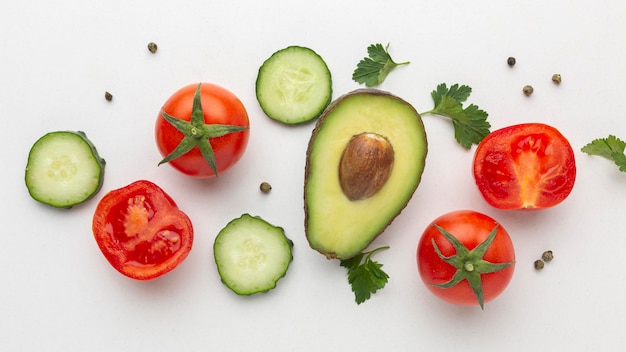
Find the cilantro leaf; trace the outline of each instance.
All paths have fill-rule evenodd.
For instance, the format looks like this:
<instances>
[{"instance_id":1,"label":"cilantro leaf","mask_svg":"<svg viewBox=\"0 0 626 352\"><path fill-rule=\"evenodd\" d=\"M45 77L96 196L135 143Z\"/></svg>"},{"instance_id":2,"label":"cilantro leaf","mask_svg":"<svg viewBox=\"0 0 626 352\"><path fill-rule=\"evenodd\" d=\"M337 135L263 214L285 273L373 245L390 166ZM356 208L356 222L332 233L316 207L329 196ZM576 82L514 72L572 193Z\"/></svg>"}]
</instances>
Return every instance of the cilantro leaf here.
<instances>
[{"instance_id":1,"label":"cilantro leaf","mask_svg":"<svg viewBox=\"0 0 626 352\"><path fill-rule=\"evenodd\" d=\"M455 134L455 138L460 145L467 149L471 148L472 144L479 144L485 136L489 134L491 126L487 119L488 115L486 111L482 110L477 106L472 103L464 109L462 104L467 100L472 90L469 86L456 84L452 85L449 89L445 83L441 83L437 87L431 94L434 104L434 108L421 114L434 114L444 116L452 119Z\"/></svg>"},{"instance_id":2,"label":"cilantro leaf","mask_svg":"<svg viewBox=\"0 0 626 352\"><path fill-rule=\"evenodd\" d=\"M353 73L352 79L358 83L364 84L368 87L376 86L382 83L393 68L397 67L397 66L409 64L409 62L398 63L394 62L388 52L389 43L385 48L380 44L372 44L367 49L369 56L362 59L357 65L357 67Z\"/></svg>"},{"instance_id":3,"label":"cilantro leaf","mask_svg":"<svg viewBox=\"0 0 626 352\"><path fill-rule=\"evenodd\" d=\"M341 260L340 265L348 269L348 280L355 295L355 300L357 304L361 304L370 298L372 294L376 293L380 289L384 288L387 282L389 277L382 269L382 264L371 260L371 256L376 252L380 250L389 248L387 245L373 250L369 252L361 253L352 258Z\"/></svg>"},{"instance_id":4,"label":"cilantro leaf","mask_svg":"<svg viewBox=\"0 0 626 352\"><path fill-rule=\"evenodd\" d=\"M606 138L601 138L593 140L592 142L584 146L581 150L583 152L590 155L600 156L613 161L618 166L620 171L626 172L626 155L624 151L626 147L626 143L613 135L610 135Z\"/></svg>"}]
</instances>

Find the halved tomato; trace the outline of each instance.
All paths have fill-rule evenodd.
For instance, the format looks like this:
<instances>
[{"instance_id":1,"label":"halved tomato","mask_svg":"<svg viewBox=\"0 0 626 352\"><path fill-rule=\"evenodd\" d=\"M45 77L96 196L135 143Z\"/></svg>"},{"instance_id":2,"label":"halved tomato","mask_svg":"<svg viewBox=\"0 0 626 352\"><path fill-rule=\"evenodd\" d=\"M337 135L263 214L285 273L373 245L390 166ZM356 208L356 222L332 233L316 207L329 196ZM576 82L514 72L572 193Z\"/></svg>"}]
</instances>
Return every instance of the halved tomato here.
<instances>
[{"instance_id":1,"label":"halved tomato","mask_svg":"<svg viewBox=\"0 0 626 352\"><path fill-rule=\"evenodd\" d=\"M481 141L476 150L473 163L473 174L477 185L482 195L489 204L500 209L541 209L551 207L560 203L569 195L573 188L576 176L576 165L573 150L568 140L554 127L540 123L526 123L506 127L492 132Z\"/></svg>"},{"instance_id":2,"label":"halved tomato","mask_svg":"<svg viewBox=\"0 0 626 352\"><path fill-rule=\"evenodd\" d=\"M179 210L172 198L153 182L140 180L119 189L108 192L97 205L93 219L92 228L97 244L105 257L114 268L127 277L139 280L148 280L156 278L172 270L186 258L192 247L193 239L193 229L191 221L186 214Z\"/></svg>"}]
</instances>

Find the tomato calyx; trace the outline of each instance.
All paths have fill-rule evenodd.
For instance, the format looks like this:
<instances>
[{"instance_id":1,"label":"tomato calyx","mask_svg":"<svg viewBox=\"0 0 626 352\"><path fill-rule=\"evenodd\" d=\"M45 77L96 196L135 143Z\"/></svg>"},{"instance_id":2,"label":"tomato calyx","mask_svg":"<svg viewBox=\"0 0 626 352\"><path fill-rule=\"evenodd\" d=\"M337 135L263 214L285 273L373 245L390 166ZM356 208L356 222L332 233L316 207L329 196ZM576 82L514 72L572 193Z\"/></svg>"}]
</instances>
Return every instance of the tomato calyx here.
<instances>
[{"instance_id":1,"label":"tomato calyx","mask_svg":"<svg viewBox=\"0 0 626 352\"><path fill-rule=\"evenodd\" d=\"M249 127L243 126L220 124L206 124L204 118L204 112L201 102L201 82L198 86L194 95L192 112L190 121L183 120L170 115L162 110L161 114L166 121L185 136L173 151L160 161L158 165L165 163L182 156L197 146L203 157L210 166L216 177L218 173L214 152L209 139L220 137L232 133L245 130Z\"/></svg>"},{"instance_id":2,"label":"tomato calyx","mask_svg":"<svg viewBox=\"0 0 626 352\"><path fill-rule=\"evenodd\" d=\"M457 270L451 280L442 284L437 284L431 283L431 285L444 289L452 287L464 280L467 280L481 308L484 309L484 296L481 275L484 274L500 271L513 264L513 262L499 263L492 263L483 259L483 257L493 241L498 230L498 225L495 226L486 239L472 250L467 249L467 247L453 235L438 225L434 224L438 231L451 243L457 254L448 257L444 256L439 249L433 238L432 243L435 251L442 260L456 268Z\"/></svg>"}]
</instances>

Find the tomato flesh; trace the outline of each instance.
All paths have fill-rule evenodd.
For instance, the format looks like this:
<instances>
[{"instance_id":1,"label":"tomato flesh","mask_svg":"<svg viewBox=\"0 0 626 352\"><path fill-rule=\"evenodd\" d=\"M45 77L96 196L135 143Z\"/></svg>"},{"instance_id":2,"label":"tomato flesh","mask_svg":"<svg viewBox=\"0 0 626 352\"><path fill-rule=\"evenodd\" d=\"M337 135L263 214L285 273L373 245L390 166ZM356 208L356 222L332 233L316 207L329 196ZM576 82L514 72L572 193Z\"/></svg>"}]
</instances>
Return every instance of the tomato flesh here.
<instances>
[{"instance_id":1,"label":"tomato flesh","mask_svg":"<svg viewBox=\"0 0 626 352\"><path fill-rule=\"evenodd\" d=\"M502 225L487 215L472 210L459 210L442 215L433 221L424 231L418 243L416 255L419 275L425 285L434 295L447 302L459 305L475 306L479 304L475 294L467 280L464 280L449 288L441 288L436 286L450 281L457 271L455 267L441 259L434 249L433 241L444 256L449 257L457 254L456 249L441 233L434 225L436 224L450 233L455 237L469 250L474 249L487 238L490 232L497 226L497 231L493 241L481 259L495 264L515 262L515 251L509 235ZM485 303L491 301L502 293L510 282L514 272L514 263L503 269L495 272L480 274Z\"/></svg>"},{"instance_id":2,"label":"tomato flesh","mask_svg":"<svg viewBox=\"0 0 626 352\"><path fill-rule=\"evenodd\" d=\"M537 123L526 123L507 127L490 133L478 146L475 153L473 165L473 174L479 190L489 204L500 209L541 209L551 207L560 203L568 196L573 188L576 176L576 167L574 153L568 141L558 130L548 125Z\"/></svg>"},{"instance_id":3,"label":"tomato flesh","mask_svg":"<svg viewBox=\"0 0 626 352\"><path fill-rule=\"evenodd\" d=\"M192 246L193 238L193 228L190 220L185 213L178 209L173 200L158 186L148 181L141 180L106 194L96 208L92 226L94 235L98 245L105 257L116 270L129 277L140 280L154 279L172 270L186 258Z\"/></svg>"},{"instance_id":4,"label":"tomato flesh","mask_svg":"<svg viewBox=\"0 0 626 352\"><path fill-rule=\"evenodd\" d=\"M207 83L201 83L200 97L205 123L210 124L231 125L249 127L249 119L244 105L232 92L218 85ZM218 173L228 170L240 160L247 147L249 136L249 129L209 139L213 151ZM190 84L176 91L163 105L162 111L180 120L190 121L193 109L193 100L198 84ZM192 177L203 178L213 177L215 174L197 147L194 148L182 156L168 162L177 170ZM158 149L162 156L168 155L177 147L184 137L182 133L165 120L159 111L155 127L155 137Z\"/></svg>"}]
</instances>

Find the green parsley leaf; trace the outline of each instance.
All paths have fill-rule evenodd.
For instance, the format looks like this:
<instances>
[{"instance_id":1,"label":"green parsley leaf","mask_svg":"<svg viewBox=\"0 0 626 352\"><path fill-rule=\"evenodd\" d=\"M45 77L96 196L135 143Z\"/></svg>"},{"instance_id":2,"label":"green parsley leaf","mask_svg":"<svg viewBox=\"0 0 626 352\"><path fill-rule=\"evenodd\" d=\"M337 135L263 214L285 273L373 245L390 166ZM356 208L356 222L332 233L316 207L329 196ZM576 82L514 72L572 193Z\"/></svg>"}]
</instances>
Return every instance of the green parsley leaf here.
<instances>
[{"instance_id":1,"label":"green parsley leaf","mask_svg":"<svg viewBox=\"0 0 626 352\"><path fill-rule=\"evenodd\" d=\"M361 253L356 256L349 259L341 260L340 266L348 268L348 280L355 295L355 300L357 304L361 304L370 298L372 294L376 293L380 289L384 288L387 282L389 277L382 269L382 264L371 260L371 256L377 251L390 248L387 245L373 250L369 252Z\"/></svg>"},{"instance_id":2,"label":"green parsley leaf","mask_svg":"<svg viewBox=\"0 0 626 352\"><path fill-rule=\"evenodd\" d=\"M439 106L442 110L449 106L454 106L459 105L467 100L472 91L471 87L464 85L460 86L457 84L452 85L448 90L446 83L442 83L437 86L436 90L431 93L434 102L436 107Z\"/></svg>"},{"instance_id":3,"label":"green parsley leaf","mask_svg":"<svg viewBox=\"0 0 626 352\"><path fill-rule=\"evenodd\" d=\"M491 126L487 120L488 114L472 103L464 109L462 104L467 100L472 90L469 86L456 84L452 85L449 89L445 83L441 83L437 87L431 94L435 107L431 110L421 114L434 114L444 116L452 119L455 134L455 138L460 145L467 149L471 148L472 144L479 144L485 136L489 134Z\"/></svg>"},{"instance_id":4,"label":"green parsley leaf","mask_svg":"<svg viewBox=\"0 0 626 352\"><path fill-rule=\"evenodd\" d=\"M610 135L606 138L600 138L595 140L581 148L581 151L590 155L600 156L613 161L618 166L620 171L626 172L626 155L624 151L626 147L626 143L613 135Z\"/></svg>"},{"instance_id":5,"label":"green parsley leaf","mask_svg":"<svg viewBox=\"0 0 626 352\"><path fill-rule=\"evenodd\" d=\"M385 48L380 44L372 44L367 49L369 56L362 59L357 65L357 67L353 73L352 79L358 83L364 84L368 87L376 86L382 83L393 68L397 67L397 66L409 64L408 61L400 63L394 62L388 52L389 43Z\"/></svg>"}]
</instances>

